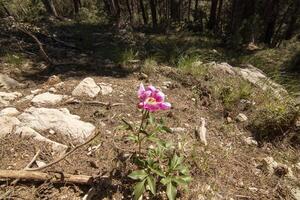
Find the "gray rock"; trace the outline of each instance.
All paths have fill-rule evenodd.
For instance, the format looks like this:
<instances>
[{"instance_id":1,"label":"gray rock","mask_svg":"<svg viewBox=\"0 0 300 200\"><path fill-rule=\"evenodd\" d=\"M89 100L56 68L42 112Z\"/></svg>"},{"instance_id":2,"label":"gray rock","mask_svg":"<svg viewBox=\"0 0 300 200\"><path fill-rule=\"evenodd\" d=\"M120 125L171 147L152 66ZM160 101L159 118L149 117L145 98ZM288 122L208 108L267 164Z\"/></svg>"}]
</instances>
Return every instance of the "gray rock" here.
<instances>
[{"instance_id":1,"label":"gray rock","mask_svg":"<svg viewBox=\"0 0 300 200\"><path fill-rule=\"evenodd\" d=\"M15 127L19 125L20 123L20 121L15 117L5 116L1 116L0 119L0 130L1 130L0 134L0 138L3 137L4 137L8 134L10 134L14 132Z\"/></svg>"},{"instance_id":2,"label":"gray rock","mask_svg":"<svg viewBox=\"0 0 300 200\"><path fill-rule=\"evenodd\" d=\"M264 74L264 72L257 68L251 65L245 65L244 68L234 67L233 67L227 63L223 63L219 64L214 62L206 64L211 67L215 70L224 74L234 75L242 77L245 80L249 82L258 87L264 91L268 91L268 90L272 91L277 98L283 98L281 97L287 94L288 94L284 87L280 85L273 81Z\"/></svg>"},{"instance_id":3,"label":"gray rock","mask_svg":"<svg viewBox=\"0 0 300 200\"><path fill-rule=\"evenodd\" d=\"M74 140L79 142L83 142L86 138L93 134L95 130L95 126L89 123L81 121L79 116L74 115L70 114L69 110L65 108L61 109L38 108L34 107L27 108L22 114L17 117L21 122L22 126L26 126L31 128L38 132L46 131L50 129L54 130L58 134L60 134L69 137Z\"/></svg>"},{"instance_id":4,"label":"gray rock","mask_svg":"<svg viewBox=\"0 0 300 200\"><path fill-rule=\"evenodd\" d=\"M8 107L0 111L0 116L16 116L20 114L20 113L16 108L12 107Z\"/></svg>"},{"instance_id":5,"label":"gray rock","mask_svg":"<svg viewBox=\"0 0 300 200\"><path fill-rule=\"evenodd\" d=\"M268 173L269 174L275 174L281 176L283 175L284 176L288 177L290 179L295 180L295 176L294 176L292 171L291 168L284 164L276 162L273 158L274 157L267 157L262 160L262 170Z\"/></svg>"},{"instance_id":6,"label":"gray rock","mask_svg":"<svg viewBox=\"0 0 300 200\"><path fill-rule=\"evenodd\" d=\"M239 114L238 115L236 118L237 121L240 122L244 122L248 120L248 118L245 114L241 113Z\"/></svg>"},{"instance_id":7,"label":"gray rock","mask_svg":"<svg viewBox=\"0 0 300 200\"><path fill-rule=\"evenodd\" d=\"M54 94L47 92L45 93L43 93L36 96L31 100L32 104L39 107L46 106L52 106L57 104L61 102L64 98L64 96L62 95Z\"/></svg>"},{"instance_id":8,"label":"gray rock","mask_svg":"<svg viewBox=\"0 0 300 200\"><path fill-rule=\"evenodd\" d=\"M92 78L88 77L81 81L75 88L72 93L73 96L86 97L88 97L93 98L97 96L100 91L100 89L99 87Z\"/></svg>"},{"instance_id":9,"label":"gray rock","mask_svg":"<svg viewBox=\"0 0 300 200\"><path fill-rule=\"evenodd\" d=\"M0 101L4 103L4 104L8 104L8 103L17 99L23 96L22 95L22 94L18 92L0 92Z\"/></svg>"},{"instance_id":10,"label":"gray rock","mask_svg":"<svg viewBox=\"0 0 300 200\"><path fill-rule=\"evenodd\" d=\"M24 88L27 85L23 84L19 83L19 82L5 74L0 74L0 87L6 89Z\"/></svg>"}]
</instances>

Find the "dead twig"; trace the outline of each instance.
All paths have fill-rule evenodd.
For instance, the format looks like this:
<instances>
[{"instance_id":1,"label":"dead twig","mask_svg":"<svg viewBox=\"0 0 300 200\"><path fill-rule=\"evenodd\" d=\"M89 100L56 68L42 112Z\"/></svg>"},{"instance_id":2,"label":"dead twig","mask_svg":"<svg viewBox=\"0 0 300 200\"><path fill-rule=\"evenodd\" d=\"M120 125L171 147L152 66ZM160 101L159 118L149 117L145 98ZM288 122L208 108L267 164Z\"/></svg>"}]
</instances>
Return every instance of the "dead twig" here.
<instances>
[{"instance_id":1,"label":"dead twig","mask_svg":"<svg viewBox=\"0 0 300 200\"><path fill-rule=\"evenodd\" d=\"M48 173L31 171L19 170L0 170L0 178L9 179L32 180L36 181L41 182L49 181L55 183L66 183L79 184L90 185L94 182L94 178L92 176L80 175L76 175L60 173Z\"/></svg>"},{"instance_id":2,"label":"dead twig","mask_svg":"<svg viewBox=\"0 0 300 200\"><path fill-rule=\"evenodd\" d=\"M32 168L25 170L28 171L36 171L44 169L54 165L63 160L68 156L80 148L91 142L93 140L98 136L99 136L101 132L100 131L91 138L85 142L79 145L78 145L68 152L66 153L56 160L45 165L37 168Z\"/></svg>"}]
</instances>

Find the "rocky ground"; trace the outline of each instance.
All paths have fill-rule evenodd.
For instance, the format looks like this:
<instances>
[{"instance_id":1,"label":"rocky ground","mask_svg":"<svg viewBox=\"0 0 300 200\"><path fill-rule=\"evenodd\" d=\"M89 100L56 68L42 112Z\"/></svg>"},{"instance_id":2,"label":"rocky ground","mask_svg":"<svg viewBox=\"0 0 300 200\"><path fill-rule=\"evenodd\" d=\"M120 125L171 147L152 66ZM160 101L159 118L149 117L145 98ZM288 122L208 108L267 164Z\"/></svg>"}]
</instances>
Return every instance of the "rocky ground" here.
<instances>
[{"instance_id":1,"label":"rocky ground","mask_svg":"<svg viewBox=\"0 0 300 200\"><path fill-rule=\"evenodd\" d=\"M172 132L162 136L175 143L182 145L186 159L190 165L193 179L188 192L182 191L179 199L299 199L299 188L300 168L299 151L291 147L267 145L260 147L249 131L245 128L248 118L244 113L238 113L235 118L229 120L220 115L220 108L214 106L200 105L191 87L183 86L181 81L172 78L171 73L159 73L148 76L140 73L134 73L124 78L120 78L97 76L76 78L59 74L49 77L46 81L37 83L29 82L19 83L2 74L2 81L6 88L0 93L2 108L0 112L1 146L0 169L23 169L30 161L37 151L41 153L32 167L38 167L50 162L74 146L83 142L97 132L101 133L93 142L75 152L62 161L43 171L49 172L58 171L66 173L99 176L104 180L94 186L95 192L92 199L131 199L132 182L127 176L133 168L129 154L137 148L124 139L127 132L119 129L123 118L130 122L137 122L141 115L137 107L137 88L141 82L153 84L162 90L167 96L168 101L172 103L172 110L156 114L166 118L166 124L171 127ZM90 188L86 186L70 185L59 185L49 182L39 183L24 181L12 186L10 180L1 180L0 191L0 198L15 199L80 199L87 193ZM201 118L205 118L207 131L207 147L195 137L195 129L201 125ZM232 70L226 65L222 65L221 70ZM164 194L160 194L160 199L165 199Z\"/></svg>"},{"instance_id":2,"label":"rocky ground","mask_svg":"<svg viewBox=\"0 0 300 200\"><path fill-rule=\"evenodd\" d=\"M137 106L137 90L140 83L152 84L162 90L167 96L167 101L172 104L172 110L155 113L156 117L163 117L172 131L159 136L177 145L190 167L193 180L188 191L180 190L178 199L300 199L300 177L299 138L300 120L296 119L283 130L279 130L290 142L261 141L249 125L257 111L256 106L265 100L265 92L272 98L284 102L284 96L288 95L284 88L272 81L256 68L248 65L243 68L232 67L226 63L208 63L196 62L186 72L156 63L154 67L147 70L143 69L144 64L139 60L125 59L120 63L112 58L120 55L120 49L126 48L139 39L144 42L148 41L143 33L136 36L125 31L109 32L107 27L81 25L81 29L68 24L64 27L52 27L46 30L56 34L52 35L42 31L35 34L45 44L47 53L57 64L55 69L47 72L47 64L39 59L37 46L25 35L15 31L1 30L0 46L8 47L2 52L0 48L0 130L0 170L23 170L36 154L40 152L31 168L42 167L99 133L93 141L78 149L61 161L41 171L51 174L61 174L88 175L97 177L98 182L92 186L72 184L57 184L50 181L40 182L22 180L0 179L0 199L132 199L133 181L127 176L135 168L131 158L132 152L137 151L137 146L125 139L129 132L123 129L124 119L130 123L138 123L142 115ZM197 131L202 125L207 129L206 137L197 137ZM279 104L270 114L285 111L286 106ZM166 199L166 194L160 193L155 199ZM222 102L214 93L216 92L225 97ZM265 128L273 131L274 124ZM297 137L291 137L289 133L295 133ZM144 47L138 40L137 46ZM226 108L230 102L230 112ZM298 145L291 144L290 140Z\"/></svg>"}]
</instances>

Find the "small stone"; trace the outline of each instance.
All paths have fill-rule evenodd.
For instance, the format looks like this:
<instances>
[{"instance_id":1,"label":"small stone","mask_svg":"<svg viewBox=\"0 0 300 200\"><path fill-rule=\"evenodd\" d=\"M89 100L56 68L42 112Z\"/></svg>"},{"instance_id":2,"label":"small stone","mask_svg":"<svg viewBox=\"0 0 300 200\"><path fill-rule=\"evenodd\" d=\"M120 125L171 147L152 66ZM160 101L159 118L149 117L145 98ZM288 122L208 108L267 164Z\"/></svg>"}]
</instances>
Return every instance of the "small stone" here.
<instances>
[{"instance_id":1,"label":"small stone","mask_svg":"<svg viewBox=\"0 0 300 200\"><path fill-rule=\"evenodd\" d=\"M186 132L186 128L180 127L176 127L174 128L170 128L173 133L182 133Z\"/></svg>"},{"instance_id":2,"label":"small stone","mask_svg":"<svg viewBox=\"0 0 300 200\"><path fill-rule=\"evenodd\" d=\"M11 107L7 107L9 108L6 108L0 111L0 116L16 116L21 113L17 110L18 109Z\"/></svg>"},{"instance_id":3,"label":"small stone","mask_svg":"<svg viewBox=\"0 0 300 200\"><path fill-rule=\"evenodd\" d=\"M46 82L47 85L52 85L50 86L57 84L61 82L61 78L60 80L59 76L55 75L51 75L53 76L50 76Z\"/></svg>"},{"instance_id":4,"label":"small stone","mask_svg":"<svg viewBox=\"0 0 300 200\"><path fill-rule=\"evenodd\" d=\"M300 162L296 164L296 169L300 171Z\"/></svg>"},{"instance_id":5,"label":"small stone","mask_svg":"<svg viewBox=\"0 0 300 200\"><path fill-rule=\"evenodd\" d=\"M100 83L99 85L100 89L100 93L103 95L107 95L112 93L113 91L113 87L112 89L111 85L104 83Z\"/></svg>"},{"instance_id":6,"label":"small stone","mask_svg":"<svg viewBox=\"0 0 300 200\"><path fill-rule=\"evenodd\" d=\"M236 117L236 120L239 122L244 122L248 120L248 118L245 114L241 113Z\"/></svg>"},{"instance_id":7,"label":"small stone","mask_svg":"<svg viewBox=\"0 0 300 200\"><path fill-rule=\"evenodd\" d=\"M56 132L52 129L50 129L49 132L50 134L54 135Z\"/></svg>"},{"instance_id":8,"label":"small stone","mask_svg":"<svg viewBox=\"0 0 300 200\"><path fill-rule=\"evenodd\" d=\"M144 73L141 72L139 75L138 79L139 77L139 81L140 80L148 79L148 75Z\"/></svg>"},{"instance_id":9,"label":"small stone","mask_svg":"<svg viewBox=\"0 0 300 200\"><path fill-rule=\"evenodd\" d=\"M38 167L42 167L46 165L46 163L42 161L37 160L35 161Z\"/></svg>"},{"instance_id":10,"label":"small stone","mask_svg":"<svg viewBox=\"0 0 300 200\"><path fill-rule=\"evenodd\" d=\"M56 93L57 91L58 90L53 87L52 87L48 89L49 92Z\"/></svg>"},{"instance_id":11,"label":"small stone","mask_svg":"<svg viewBox=\"0 0 300 200\"><path fill-rule=\"evenodd\" d=\"M298 128L300 128L300 117L298 117L298 119L296 121L295 126Z\"/></svg>"},{"instance_id":12,"label":"small stone","mask_svg":"<svg viewBox=\"0 0 300 200\"><path fill-rule=\"evenodd\" d=\"M257 192L259 190L257 188L253 187L249 187L248 189L252 192Z\"/></svg>"},{"instance_id":13,"label":"small stone","mask_svg":"<svg viewBox=\"0 0 300 200\"><path fill-rule=\"evenodd\" d=\"M171 87L172 83L171 81L164 81L163 84L164 87L169 88Z\"/></svg>"},{"instance_id":14,"label":"small stone","mask_svg":"<svg viewBox=\"0 0 300 200\"><path fill-rule=\"evenodd\" d=\"M243 139L246 144L251 145L257 146L258 144L256 140L255 141L253 137L246 137L248 138L244 137Z\"/></svg>"},{"instance_id":15,"label":"small stone","mask_svg":"<svg viewBox=\"0 0 300 200\"><path fill-rule=\"evenodd\" d=\"M37 90L32 90L31 93L32 94L36 95L37 94L42 92L44 90L40 89L35 89Z\"/></svg>"},{"instance_id":16,"label":"small stone","mask_svg":"<svg viewBox=\"0 0 300 200\"><path fill-rule=\"evenodd\" d=\"M93 98L97 96L100 91L100 89L99 87L92 78L88 77L81 81L75 88L72 93L73 96L88 97L89 97Z\"/></svg>"},{"instance_id":17,"label":"small stone","mask_svg":"<svg viewBox=\"0 0 300 200\"><path fill-rule=\"evenodd\" d=\"M268 173L269 174L273 174L274 172L274 167L275 169L278 165L279 164L275 161L274 161L273 157L269 157L271 156L264 158L262 161L262 170Z\"/></svg>"},{"instance_id":18,"label":"small stone","mask_svg":"<svg viewBox=\"0 0 300 200\"><path fill-rule=\"evenodd\" d=\"M231 117L227 117L226 119L227 123L232 123L233 121Z\"/></svg>"}]
</instances>

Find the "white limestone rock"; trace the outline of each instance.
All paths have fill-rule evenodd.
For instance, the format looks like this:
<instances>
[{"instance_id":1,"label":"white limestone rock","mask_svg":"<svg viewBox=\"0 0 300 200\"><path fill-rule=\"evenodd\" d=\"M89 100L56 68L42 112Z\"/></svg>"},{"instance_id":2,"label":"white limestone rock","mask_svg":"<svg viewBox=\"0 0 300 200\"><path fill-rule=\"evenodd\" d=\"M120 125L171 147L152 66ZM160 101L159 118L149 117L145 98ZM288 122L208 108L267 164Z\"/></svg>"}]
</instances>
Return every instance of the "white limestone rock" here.
<instances>
[{"instance_id":1,"label":"white limestone rock","mask_svg":"<svg viewBox=\"0 0 300 200\"><path fill-rule=\"evenodd\" d=\"M97 96L100 91L100 89L99 87L92 78L88 77L81 81L75 88L72 93L73 96L86 97L88 97L93 98Z\"/></svg>"},{"instance_id":2,"label":"white limestone rock","mask_svg":"<svg viewBox=\"0 0 300 200\"><path fill-rule=\"evenodd\" d=\"M51 106L59 104L64 98L64 96L62 95L54 94L47 92L45 93L43 93L36 96L31 100L32 104L39 107L46 106Z\"/></svg>"},{"instance_id":3,"label":"white limestone rock","mask_svg":"<svg viewBox=\"0 0 300 200\"><path fill-rule=\"evenodd\" d=\"M6 108L1 110L0 112L0 116L16 116L20 114L20 113L16 108L12 107L8 107Z\"/></svg>"},{"instance_id":4,"label":"white limestone rock","mask_svg":"<svg viewBox=\"0 0 300 200\"><path fill-rule=\"evenodd\" d=\"M101 95L107 95L112 93L113 91L113 89L110 84L103 83L99 83L100 91Z\"/></svg>"},{"instance_id":5,"label":"white limestone rock","mask_svg":"<svg viewBox=\"0 0 300 200\"><path fill-rule=\"evenodd\" d=\"M80 117L75 115L70 114L69 110L65 108L63 109L39 108L31 107L27 109L22 114L17 117L21 122L22 126L26 126L31 128L38 132L46 131L50 129L54 130L58 134L62 134L60 135L66 136L76 141L81 142L85 141L86 138L93 134L95 130L95 126L90 123L85 122L80 120L79 121Z\"/></svg>"}]
</instances>

